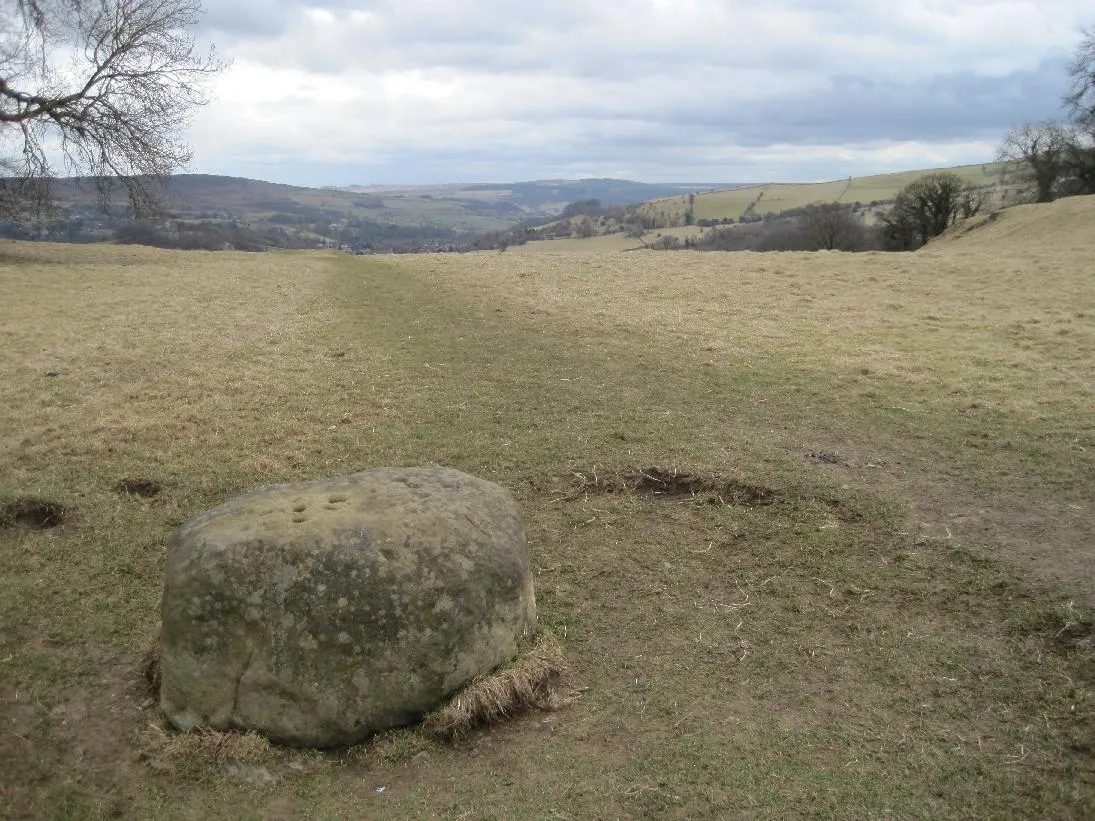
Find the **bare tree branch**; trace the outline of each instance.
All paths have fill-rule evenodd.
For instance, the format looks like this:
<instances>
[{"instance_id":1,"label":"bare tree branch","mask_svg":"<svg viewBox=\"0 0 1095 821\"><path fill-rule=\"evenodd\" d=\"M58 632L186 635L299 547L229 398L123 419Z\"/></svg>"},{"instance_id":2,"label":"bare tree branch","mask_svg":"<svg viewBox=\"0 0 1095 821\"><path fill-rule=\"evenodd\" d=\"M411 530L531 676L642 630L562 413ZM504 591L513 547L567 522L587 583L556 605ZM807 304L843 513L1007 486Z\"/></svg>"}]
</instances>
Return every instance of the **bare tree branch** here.
<instances>
[{"instance_id":1,"label":"bare tree branch","mask_svg":"<svg viewBox=\"0 0 1095 821\"><path fill-rule=\"evenodd\" d=\"M1034 200L1040 203L1052 201L1057 195L1057 186L1064 170L1064 159L1071 137L1068 126L1053 122L1026 124L1008 131L997 152L997 162L1016 163L1020 165L1020 178L1032 186Z\"/></svg>"},{"instance_id":2,"label":"bare tree branch","mask_svg":"<svg viewBox=\"0 0 1095 821\"><path fill-rule=\"evenodd\" d=\"M839 250L850 251L859 250L863 243L863 226L848 207L838 203L826 203L807 206L799 220L800 229L815 250Z\"/></svg>"},{"instance_id":3,"label":"bare tree branch","mask_svg":"<svg viewBox=\"0 0 1095 821\"><path fill-rule=\"evenodd\" d=\"M1089 133L1095 133L1095 25L1081 30L1083 37L1069 66L1070 88L1064 100L1072 115L1073 121L1086 127Z\"/></svg>"},{"instance_id":4,"label":"bare tree branch","mask_svg":"<svg viewBox=\"0 0 1095 821\"><path fill-rule=\"evenodd\" d=\"M158 210L155 186L188 163L192 154L181 138L194 108L208 102L206 90L210 78L226 66L211 50L200 53L190 32L201 12L200 0L0 0L0 167L0 214L10 214L29 206L38 211L51 205L50 180L60 172L94 178L101 207L108 208L117 183L126 190L133 212L140 214Z\"/></svg>"}]
</instances>

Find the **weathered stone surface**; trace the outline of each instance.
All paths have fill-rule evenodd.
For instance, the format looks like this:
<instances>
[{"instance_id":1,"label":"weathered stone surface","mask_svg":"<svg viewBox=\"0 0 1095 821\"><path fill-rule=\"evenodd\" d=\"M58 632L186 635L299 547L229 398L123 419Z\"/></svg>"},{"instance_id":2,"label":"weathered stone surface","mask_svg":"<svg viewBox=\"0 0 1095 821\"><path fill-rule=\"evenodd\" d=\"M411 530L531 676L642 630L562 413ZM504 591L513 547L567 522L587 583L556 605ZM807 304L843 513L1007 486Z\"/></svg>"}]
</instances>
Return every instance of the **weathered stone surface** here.
<instances>
[{"instance_id":1,"label":"weathered stone surface","mask_svg":"<svg viewBox=\"0 0 1095 821\"><path fill-rule=\"evenodd\" d=\"M518 638L535 625L535 603L524 531L513 500L503 488L449 468L382 468L336 479L268 487L183 522L169 540L163 608L161 706L176 727L251 728L284 743L326 747L357 743L374 731L415 721L472 678L516 656Z\"/></svg>"}]
</instances>

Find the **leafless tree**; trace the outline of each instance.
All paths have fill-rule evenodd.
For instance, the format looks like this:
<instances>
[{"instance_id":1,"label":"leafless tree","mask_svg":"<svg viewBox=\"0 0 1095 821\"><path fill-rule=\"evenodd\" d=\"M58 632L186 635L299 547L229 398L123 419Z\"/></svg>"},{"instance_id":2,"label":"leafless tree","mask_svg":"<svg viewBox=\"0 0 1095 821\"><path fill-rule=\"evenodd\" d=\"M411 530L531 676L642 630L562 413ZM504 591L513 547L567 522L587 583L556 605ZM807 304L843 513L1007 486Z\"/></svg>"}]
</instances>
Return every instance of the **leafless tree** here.
<instances>
[{"instance_id":1,"label":"leafless tree","mask_svg":"<svg viewBox=\"0 0 1095 821\"><path fill-rule=\"evenodd\" d=\"M1020 176L1033 187L1034 200L1039 203L1050 202L1056 197L1058 183L1064 171L1064 162L1072 137L1069 126L1054 122L1045 122L1036 124L1026 124L1012 129L1006 134L997 154L997 161L1017 163L1021 166Z\"/></svg>"},{"instance_id":2,"label":"leafless tree","mask_svg":"<svg viewBox=\"0 0 1095 821\"><path fill-rule=\"evenodd\" d=\"M1073 121L1085 128L1089 134L1095 134L1095 25L1081 30L1083 37L1069 66L1070 84L1069 92L1065 97L1065 102L1071 112Z\"/></svg>"},{"instance_id":3,"label":"leafless tree","mask_svg":"<svg viewBox=\"0 0 1095 821\"><path fill-rule=\"evenodd\" d=\"M1064 179L1061 186L1063 194L1095 194L1095 26L1082 29L1083 37L1069 66L1070 86L1069 92L1065 97L1065 103L1070 112L1072 122L1070 139L1064 153Z\"/></svg>"},{"instance_id":4,"label":"leafless tree","mask_svg":"<svg viewBox=\"0 0 1095 821\"><path fill-rule=\"evenodd\" d=\"M960 218L967 219L974 216L979 213L984 204L986 193L984 187L968 186L959 194L958 205L958 215Z\"/></svg>"},{"instance_id":5,"label":"leafless tree","mask_svg":"<svg viewBox=\"0 0 1095 821\"><path fill-rule=\"evenodd\" d=\"M826 203L806 207L799 222L801 232L813 248L819 250L836 250L851 251L858 250L863 242L863 227L859 221L846 206L836 203Z\"/></svg>"},{"instance_id":6,"label":"leafless tree","mask_svg":"<svg viewBox=\"0 0 1095 821\"><path fill-rule=\"evenodd\" d=\"M1095 121L1089 129L1073 125L1072 137L1065 151L1063 163L1064 173L1060 188L1063 196L1095 194Z\"/></svg>"},{"instance_id":7,"label":"leafless tree","mask_svg":"<svg viewBox=\"0 0 1095 821\"><path fill-rule=\"evenodd\" d=\"M574 232L581 238L591 238L596 232L595 226L591 217L585 216L578 221L575 227Z\"/></svg>"},{"instance_id":8,"label":"leafless tree","mask_svg":"<svg viewBox=\"0 0 1095 821\"><path fill-rule=\"evenodd\" d=\"M0 0L0 215L12 215L28 207L39 211L53 203L51 182L58 173L93 177L101 207L107 208L118 183L126 190L133 212L140 214L158 210L157 184L188 163L192 153L181 137L195 106L206 104L208 80L225 67L211 49L200 52L190 31L201 13L200 0Z\"/></svg>"}]
</instances>

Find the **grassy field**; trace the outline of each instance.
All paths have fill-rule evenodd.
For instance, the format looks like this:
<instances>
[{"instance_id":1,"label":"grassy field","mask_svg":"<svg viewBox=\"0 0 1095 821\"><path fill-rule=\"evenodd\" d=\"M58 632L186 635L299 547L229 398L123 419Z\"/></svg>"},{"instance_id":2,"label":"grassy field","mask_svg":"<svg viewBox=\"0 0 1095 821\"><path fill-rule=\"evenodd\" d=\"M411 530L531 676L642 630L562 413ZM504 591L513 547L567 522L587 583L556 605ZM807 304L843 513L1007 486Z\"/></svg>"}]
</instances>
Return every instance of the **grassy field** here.
<instances>
[{"instance_id":1,"label":"grassy field","mask_svg":"<svg viewBox=\"0 0 1095 821\"><path fill-rule=\"evenodd\" d=\"M1087 818L1095 801L1095 567L1091 560L1095 475L1095 297L1090 281L1095 202L1091 198L1008 210L911 254L614 254L549 251L368 258L316 253L258 255L175 253L133 247L0 245L0 385L0 818L269 818ZM263 484L433 461L466 470L510 487L527 521L542 621L564 642L570 703L558 712L531 714L444 747L411 729L333 754L272 748L253 736L173 736L166 732L138 668L156 635L166 536L182 519Z\"/></svg>"},{"instance_id":2,"label":"grassy field","mask_svg":"<svg viewBox=\"0 0 1095 821\"><path fill-rule=\"evenodd\" d=\"M989 163L947 168L879 175L853 179L850 186L844 191L839 201L849 203L858 201L866 205L869 201L892 199L898 191L926 174L938 171L948 171L956 174L970 186L992 186L999 183L1003 166L998 163Z\"/></svg>"},{"instance_id":3,"label":"grassy field","mask_svg":"<svg viewBox=\"0 0 1095 821\"><path fill-rule=\"evenodd\" d=\"M530 254L547 253L581 252L586 253L614 253L633 250L642 247L641 241L621 233L597 236L587 238L569 237L561 239L532 241L521 247L521 252Z\"/></svg>"},{"instance_id":4,"label":"grassy field","mask_svg":"<svg viewBox=\"0 0 1095 821\"><path fill-rule=\"evenodd\" d=\"M919 178L934 171L949 171L958 175L969 184L979 186L997 185L1000 169L998 164L979 164L945 169L928 169L816 183L759 185L697 194L694 204L695 220L732 218L739 219L751 208L758 215L827 202L853 203L857 201L865 205L873 201L892 200L899 190ZM652 215L677 216L682 219L687 205L686 198L677 197L650 201L641 207L642 211Z\"/></svg>"},{"instance_id":5,"label":"grassy field","mask_svg":"<svg viewBox=\"0 0 1095 821\"><path fill-rule=\"evenodd\" d=\"M639 250L646 246L654 246L662 236L675 236L682 240L701 236L706 229L696 226L678 226L647 231L641 239L630 237L623 233L616 233L605 235L598 235L586 238L572 237L550 240L539 240L526 243L521 248L524 253L596 253L600 254Z\"/></svg>"}]
</instances>

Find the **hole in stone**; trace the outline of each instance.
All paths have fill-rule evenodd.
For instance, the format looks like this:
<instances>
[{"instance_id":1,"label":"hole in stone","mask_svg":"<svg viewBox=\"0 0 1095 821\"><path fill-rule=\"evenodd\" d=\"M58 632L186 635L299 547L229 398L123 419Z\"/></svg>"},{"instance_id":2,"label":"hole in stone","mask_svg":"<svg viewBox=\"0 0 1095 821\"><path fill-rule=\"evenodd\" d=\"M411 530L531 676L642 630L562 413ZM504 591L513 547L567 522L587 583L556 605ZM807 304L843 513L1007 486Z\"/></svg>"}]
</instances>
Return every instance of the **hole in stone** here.
<instances>
[{"instance_id":1,"label":"hole in stone","mask_svg":"<svg viewBox=\"0 0 1095 821\"><path fill-rule=\"evenodd\" d=\"M335 494L330 496L328 500L330 504L335 504L347 501L348 497L344 494Z\"/></svg>"},{"instance_id":2,"label":"hole in stone","mask_svg":"<svg viewBox=\"0 0 1095 821\"><path fill-rule=\"evenodd\" d=\"M308 505L302 504L296 504L292 509L294 513L301 513L305 511Z\"/></svg>"},{"instance_id":3,"label":"hole in stone","mask_svg":"<svg viewBox=\"0 0 1095 821\"><path fill-rule=\"evenodd\" d=\"M162 490L162 485L158 482L154 480L142 478L124 478L113 486L114 492L136 495L143 498L152 498L158 495Z\"/></svg>"},{"instance_id":4,"label":"hole in stone","mask_svg":"<svg viewBox=\"0 0 1095 821\"><path fill-rule=\"evenodd\" d=\"M379 552L384 559L388 560L392 560L396 557L393 550L386 548L382 548Z\"/></svg>"},{"instance_id":5,"label":"hole in stone","mask_svg":"<svg viewBox=\"0 0 1095 821\"><path fill-rule=\"evenodd\" d=\"M0 526L8 527L19 526L29 527L35 529L48 529L64 524L69 511L60 503L48 500L28 498L15 500L4 505L0 510Z\"/></svg>"},{"instance_id":6,"label":"hole in stone","mask_svg":"<svg viewBox=\"0 0 1095 821\"><path fill-rule=\"evenodd\" d=\"M297 515L292 518L293 523L302 523L308 520L305 516Z\"/></svg>"}]
</instances>

